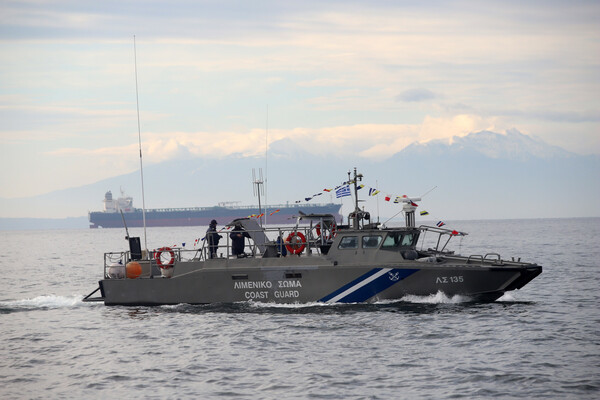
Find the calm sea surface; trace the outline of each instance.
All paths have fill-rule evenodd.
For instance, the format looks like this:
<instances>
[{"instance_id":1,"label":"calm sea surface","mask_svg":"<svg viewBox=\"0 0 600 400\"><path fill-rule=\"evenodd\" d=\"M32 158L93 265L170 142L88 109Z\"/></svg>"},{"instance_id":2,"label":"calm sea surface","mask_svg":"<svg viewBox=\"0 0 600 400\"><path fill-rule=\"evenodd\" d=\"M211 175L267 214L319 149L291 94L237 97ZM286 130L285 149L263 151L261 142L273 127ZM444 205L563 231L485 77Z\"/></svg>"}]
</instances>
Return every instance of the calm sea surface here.
<instances>
[{"instance_id":1,"label":"calm sea surface","mask_svg":"<svg viewBox=\"0 0 600 400\"><path fill-rule=\"evenodd\" d=\"M471 303L439 294L431 297L409 297L397 302L369 305L324 305L312 304L285 306L244 303L229 305L141 307L108 307L95 303L81 303L81 297L95 289L102 274L103 252L125 250L124 231L117 229L95 230L1 231L0 284L0 399L99 398L291 399L296 398L337 399L549 398L600 399L600 218L452 222L449 227L470 233L452 248L463 254L500 253L504 258L517 257L542 264L545 272L520 291L514 292L491 304ZM148 248L185 243L189 249L206 228L148 228ZM132 235L141 235L141 230L133 230Z\"/></svg>"}]
</instances>

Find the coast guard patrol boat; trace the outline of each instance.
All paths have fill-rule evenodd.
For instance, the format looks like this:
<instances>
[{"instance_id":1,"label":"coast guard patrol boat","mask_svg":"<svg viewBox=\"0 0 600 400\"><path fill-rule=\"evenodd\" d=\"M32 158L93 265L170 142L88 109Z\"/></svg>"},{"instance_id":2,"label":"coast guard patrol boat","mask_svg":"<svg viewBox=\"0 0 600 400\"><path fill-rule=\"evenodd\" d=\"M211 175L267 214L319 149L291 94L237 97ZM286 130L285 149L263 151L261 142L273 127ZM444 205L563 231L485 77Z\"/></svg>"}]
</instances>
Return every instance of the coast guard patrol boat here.
<instances>
[{"instance_id":1,"label":"coast guard patrol boat","mask_svg":"<svg viewBox=\"0 0 600 400\"><path fill-rule=\"evenodd\" d=\"M139 238L129 238L130 247L128 251L105 253L103 278L96 290L85 297L83 301L101 301L108 305L145 305L226 303L248 301L284 303L354 303L401 299L407 295L426 296L442 292L448 296L459 295L467 296L474 301L494 301L506 292L521 288L542 272L542 267L536 264L502 259L497 253L462 256L446 249L450 240L467 233L430 226L415 226L416 198L403 200L406 227L382 228L379 223L371 223L369 213L359 208L357 184L363 177L354 170L347 183L354 187L355 208L348 218L349 225L341 225L329 214L299 214L296 226L273 228L261 227L255 219L243 218L233 221L227 226L245 230L249 237L245 239L243 254L233 255L230 231L224 231L223 239L211 253L207 240L203 240L203 246L196 250L165 247L149 252L141 250ZM432 247L419 248L418 243L426 234L435 237Z\"/></svg>"}]
</instances>

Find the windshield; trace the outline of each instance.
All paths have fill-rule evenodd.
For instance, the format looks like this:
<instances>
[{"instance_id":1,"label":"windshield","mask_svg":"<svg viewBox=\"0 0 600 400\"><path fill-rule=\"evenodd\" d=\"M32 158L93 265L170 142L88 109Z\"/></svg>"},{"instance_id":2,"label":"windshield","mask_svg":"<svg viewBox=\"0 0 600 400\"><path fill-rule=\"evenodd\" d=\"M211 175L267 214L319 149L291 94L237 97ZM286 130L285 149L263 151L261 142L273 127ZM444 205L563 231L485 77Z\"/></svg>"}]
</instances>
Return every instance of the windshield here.
<instances>
[{"instance_id":1,"label":"windshield","mask_svg":"<svg viewBox=\"0 0 600 400\"><path fill-rule=\"evenodd\" d=\"M400 247L405 248L414 246L416 239L417 235L411 232L399 232L389 232L384 241L382 247L384 249L391 249Z\"/></svg>"}]
</instances>

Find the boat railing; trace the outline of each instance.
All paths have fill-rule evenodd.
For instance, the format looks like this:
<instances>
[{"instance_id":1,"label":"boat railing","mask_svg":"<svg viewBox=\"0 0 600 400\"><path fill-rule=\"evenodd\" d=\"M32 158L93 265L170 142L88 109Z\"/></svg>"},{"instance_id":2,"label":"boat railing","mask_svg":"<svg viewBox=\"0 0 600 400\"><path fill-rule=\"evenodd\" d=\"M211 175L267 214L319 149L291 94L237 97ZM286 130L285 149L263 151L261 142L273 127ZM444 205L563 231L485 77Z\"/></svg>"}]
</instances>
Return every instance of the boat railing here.
<instances>
[{"instance_id":1,"label":"boat railing","mask_svg":"<svg viewBox=\"0 0 600 400\"><path fill-rule=\"evenodd\" d=\"M488 253L484 255L476 254L467 256L455 255L444 255L443 258L450 261L464 262L466 264L471 264L497 266L510 267L517 266L519 267L527 265L533 265L530 263L521 261L521 258L515 259L514 257L510 260L502 258L500 254L496 253Z\"/></svg>"},{"instance_id":2,"label":"boat railing","mask_svg":"<svg viewBox=\"0 0 600 400\"><path fill-rule=\"evenodd\" d=\"M484 261L484 257L481 255L469 255L466 261L467 265L468 264L473 261L478 261L479 263L483 263Z\"/></svg>"},{"instance_id":3,"label":"boat railing","mask_svg":"<svg viewBox=\"0 0 600 400\"><path fill-rule=\"evenodd\" d=\"M223 236L215 248L213 260L231 260L241 258L264 258L297 256L308 257L325 253L330 245L334 235L325 236L324 230L318 235L314 226L304 226L268 227L254 230L245 230L252 238L244 238L244 250L242 255L234 255L232 248L231 230L225 230L217 232ZM188 249L177 247L164 247L152 250L147 254L143 251L142 260L134 260L131 251L110 252L104 253L104 277L109 279L144 278L150 278L162 275L160 264L165 269L180 262L206 261L211 259L210 246L205 238L200 240L201 245L193 249ZM140 273L130 274L130 266L131 262L139 262L141 269Z\"/></svg>"},{"instance_id":4,"label":"boat railing","mask_svg":"<svg viewBox=\"0 0 600 400\"><path fill-rule=\"evenodd\" d=\"M120 252L112 252L104 253L104 271L103 276L106 278L117 279L122 278L123 280L126 276L126 265L130 259L130 251L122 251Z\"/></svg>"},{"instance_id":5,"label":"boat railing","mask_svg":"<svg viewBox=\"0 0 600 400\"><path fill-rule=\"evenodd\" d=\"M433 226L421 225L418 229L422 231L421 240L421 251L425 244L425 240L426 234L430 232L437 236L435 247L426 249L427 251L441 254L450 253L454 253L446 250L446 248L452 238L458 236L463 237L469 234L464 232Z\"/></svg>"},{"instance_id":6,"label":"boat railing","mask_svg":"<svg viewBox=\"0 0 600 400\"><path fill-rule=\"evenodd\" d=\"M250 235L250 239L244 238L244 254L234 255L232 248L231 229L218 232L222 237L218 245L214 246L216 257L212 258L223 259L253 257L276 257L294 255L310 256L314 254L320 254L328 240L321 235L316 235L312 226L290 226L286 227L267 227L255 230L243 230ZM192 250L180 250L182 259L187 260L201 261L210 259L210 245L204 237L200 248Z\"/></svg>"},{"instance_id":7,"label":"boat railing","mask_svg":"<svg viewBox=\"0 0 600 400\"><path fill-rule=\"evenodd\" d=\"M483 258L485 262L485 260L490 260L493 262L503 263L502 262L502 260L500 254L496 253L487 253Z\"/></svg>"},{"instance_id":8,"label":"boat railing","mask_svg":"<svg viewBox=\"0 0 600 400\"><path fill-rule=\"evenodd\" d=\"M516 259L508 260L502 259L501 255L497 253L475 254L467 256L455 255L454 252L446 249L448 244L453 237L457 236L462 237L468 235L467 233L449 229L431 226L423 226L418 227L423 233L421 237L421 251L438 256L442 256L448 260L462 261L468 264L487 264L497 266L520 266L530 264ZM425 235L429 232L439 235L435 240L435 246L427 248L427 250L422 250L425 243Z\"/></svg>"}]
</instances>

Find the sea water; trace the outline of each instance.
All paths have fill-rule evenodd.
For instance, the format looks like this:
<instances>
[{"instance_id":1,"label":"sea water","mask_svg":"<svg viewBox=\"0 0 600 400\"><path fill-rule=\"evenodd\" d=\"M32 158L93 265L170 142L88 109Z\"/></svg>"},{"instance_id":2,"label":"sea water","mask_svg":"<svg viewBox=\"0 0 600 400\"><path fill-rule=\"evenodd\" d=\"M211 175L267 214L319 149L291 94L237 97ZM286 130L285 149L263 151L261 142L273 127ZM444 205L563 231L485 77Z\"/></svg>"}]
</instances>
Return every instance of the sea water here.
<instances>
[{"instance_id":1,"label":"sea water","mask_svg":"<svg viewBox=\"0 0 600 400\"><path fill-rule=\"evenodd\" d=\"M120 229L88 230L0 231L0 399L84 398L218 399L311 399L517 398L600 399L600 218L450 222L448 227L470 233L451 247L462 255L498 252L505 258L517 257L543 265L545 271L521 290L509 293L494 303L473 303L459 296L448 297L441 293L426 297L408 296L399 301L374 304L327 305L315 304L282 305L253 303L143 307L107 307L100 303L82 303L81 298L96 288L102 273L103 252L126 250L125 233ZM177 245L192 249L196 238L203 236L206 227L148 228L148 249ZM130 234L143 236L142 230L131 230Z\"/></svg>"}]
</instances>

